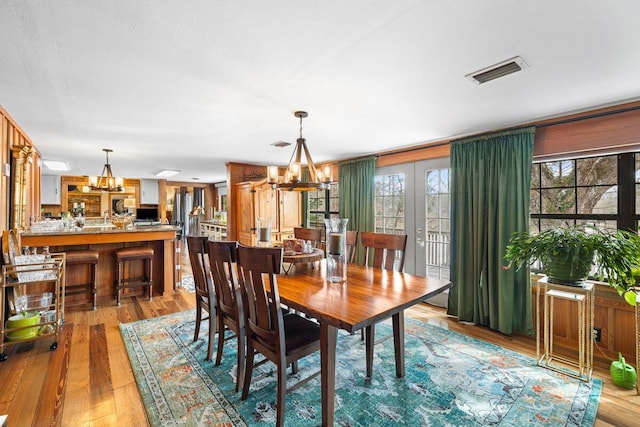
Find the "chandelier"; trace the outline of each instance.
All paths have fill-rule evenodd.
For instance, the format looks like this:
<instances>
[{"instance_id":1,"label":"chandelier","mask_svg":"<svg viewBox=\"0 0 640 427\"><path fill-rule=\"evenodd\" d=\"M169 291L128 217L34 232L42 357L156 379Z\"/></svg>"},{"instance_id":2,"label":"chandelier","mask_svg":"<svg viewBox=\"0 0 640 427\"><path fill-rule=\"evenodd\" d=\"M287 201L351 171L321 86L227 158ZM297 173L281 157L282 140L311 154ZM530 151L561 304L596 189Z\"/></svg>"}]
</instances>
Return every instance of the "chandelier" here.
<instances>
[{"instance_id":1,"label":"chandelier","mask_svg":"<svg viewBox=\"0 0 640 427\"><path fill-rule=\"evenodd\" d=\"M106 154L106 161L101 176L90 176L88 182L90 189L95 191L124 192L123 182L123 178L118 178L114 177L109 162L109 153L114 151L110 149L102 149Z\"/></svg>"},{"instance_id":2,"label":"chandelier","mask_svg":"<svg viewBox=\"0 0 640 427\"><path fill-rule=\"evenodd\" d=\"M278 166L267 166L267 181L272 187L280 190L295 191L304 191L328 189L332 181L332 173L330 165L325 165L322 170L318 170L315 166L312 160L303 135L302 119L308 117L308 113L304 111L297 111L293 114L300 119L300 136L297 141L284 176L279 176ZM309 181L302 182L302 167L301 162L303 152L305 157L306 162L309 172Z\"/></svg>"}]
</instances>

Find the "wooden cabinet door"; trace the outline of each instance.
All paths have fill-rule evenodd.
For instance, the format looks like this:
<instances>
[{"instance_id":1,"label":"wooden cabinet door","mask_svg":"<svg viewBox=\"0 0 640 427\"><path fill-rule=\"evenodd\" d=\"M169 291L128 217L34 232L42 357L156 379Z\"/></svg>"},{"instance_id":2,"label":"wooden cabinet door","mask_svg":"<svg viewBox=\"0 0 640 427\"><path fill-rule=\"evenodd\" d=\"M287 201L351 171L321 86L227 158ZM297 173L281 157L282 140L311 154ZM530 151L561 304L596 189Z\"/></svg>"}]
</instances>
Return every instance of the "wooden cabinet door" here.
<instances>
[{"instance_id":1,"label":"wooden cabinet door","mask_svg":"<svg viewBox=\"0 0 640 427\"><path fill-rule=\"evenodd\" d=\"M276 194L276 190L272 189L270 185L264 184L255 188L255 216L263 220L269 219L271 222L271 226L272 232L277 231L278 224L277 223L278 216L277 215Z\"/></svg>"},{"instance_id":2,"label":"wooden cabinet door","mask_svg":"<svg viewBox=\"0 0 640 427\"><path fill-rule=\"evenodd\" d=\"M253 245L253 237L255 224L254 205L254 191L250 184L243 183L238 185L236 189L236 204L237 220L236 224L238 241L242 244L247 245Z\"/></svg>"},{"instance_id":3,"label":"wooden cabinet door","mask_svg":"<svg viewBox=\"0 0 640 427\"><path fill-rule=\"evenodd\" d=\"M279 231L285 233L292 232L295 227L301 227L300 193L296 191L279 191Z\"/></svg>"}]
</instances>

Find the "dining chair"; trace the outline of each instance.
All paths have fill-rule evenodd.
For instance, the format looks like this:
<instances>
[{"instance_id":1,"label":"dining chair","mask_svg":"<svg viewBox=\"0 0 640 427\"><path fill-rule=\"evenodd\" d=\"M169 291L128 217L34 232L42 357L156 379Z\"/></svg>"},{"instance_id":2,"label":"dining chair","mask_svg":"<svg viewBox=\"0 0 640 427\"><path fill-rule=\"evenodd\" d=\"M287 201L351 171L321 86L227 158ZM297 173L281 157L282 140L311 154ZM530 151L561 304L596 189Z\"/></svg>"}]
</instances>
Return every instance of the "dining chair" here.
<instances>
[{"instance_id":1,"label":"dining chair","mask_svg":"<svg viewBox=\"0 0 640 427\"><path fill-rule=\"evenodd\" d=\"M407 234L402 235L370 232L360 232L360 241L365 252L365 265L369 265L375 268L379 268L387 270L402 271L404 267L404 262L407 239ZM366 378L371 379L373 372L373 351L375 343L375 323L366 327L362 336L365 341L366 361ZM392 337L392 334L379 340L380 342Z\"/></svg>"},{"instance_id":2,"label":"dining chair","mask_svg":"<svg viewBox=\"0 0 640 427\"><path fill-rule=\"evenodd\" d=\"M246 331L245 327L246 317L241 289L238 283L237 272L237 253L238 241L208 241L210 267L215 291L217 308L218 342L215 366L219 366L222 359L225 340L237 338L237 359L236 392L240 390L240 385L243 381L246 343ZM225 338L226 329L233 331L235 335Z\"/></svg>"},{"instance_id":3,"label":"dining chair","mask_svg":"<svg viewBox=\"0 0 640 427\"><path fill-rule=\"evenodd\" d=\"M294 227L294 238L303 240L307 241L311 241L314 248L322 248L322 235L324 230L320 228L314 228ZM314 268L317 262L318 264L321 261L314 261L313 264ZM287 273L290 270L286 270Z\"/></svg>"},{"instance_id":4,"label":"dining chair","mask_svg":"<svg viewBox=\"0 0 640 427\"><path fill-rule=\"evenodd\" d=\"M297 373L297 360L320 350L320 329L318 324L297 314L282 312L277 282L277 275L280 271L282 259L282 248L263 248L247 247L240 245L238 251L239 280L247 298L248 313L247 326L247 353L243 388L241 399L245 400L248 396L252 376L254 353L258 352L277 365L277 398L276 409L277 413L276 426L283 426L284 420L287 366L291 364L293 373ZM315 376L313 375L300 382L304 383Z\"/></svg>"},{"instance_id":5,"label":"dining chair","mask_svg":"<svg viewBox=\"0 0 640 427\"><path fill-rule=\"evenodd\" d=\"M214 287L212 280L209 264L207 237L193 236L187 236L187 243L188 251L195 287L196 309L196 318L194 336L193 342L198 340L202 320L208 320L209 324L208 351L206 360L211 360L213 353L213 343L216 331L216 300ZM203 311L208 314L203 319Z\"/></svg>"},{"instance_id":6,"label":"dining chair","mask_svg":"<svg viewBox=\"0 0 640 427\"><path fill-rule=\"evenodd\" d=\"M357 245L359 233L358 231L346 231L346 246L347 262L352 263L356 262L357 252Z\"/></svg>"},{"instance_id":7,"label":"dining chair","mask_svg":"<svg viewBox=\"0 0 640 427\"><path fill-rule=\"evenodd\" d=\"M323 230L320 228L314 228L294 227L294 237L297 239L302 239L306 241L312 241L315 247L319 247L322 240L322 234Z\"/></svg>"}]
</instances>

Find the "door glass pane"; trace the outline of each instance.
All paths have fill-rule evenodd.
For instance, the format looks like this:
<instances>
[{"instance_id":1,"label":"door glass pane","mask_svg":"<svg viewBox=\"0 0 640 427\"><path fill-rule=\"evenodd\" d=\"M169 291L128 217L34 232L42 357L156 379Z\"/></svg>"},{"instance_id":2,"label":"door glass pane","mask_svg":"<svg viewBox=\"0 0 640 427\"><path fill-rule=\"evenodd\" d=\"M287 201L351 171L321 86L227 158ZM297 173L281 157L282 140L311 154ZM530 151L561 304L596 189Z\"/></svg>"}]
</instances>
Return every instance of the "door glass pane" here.
<instances>
[{"instance_id":1,"label":"door glass pane","mask_svg":"<svg viewBox=\"0 0 640 427\"><path fill-rule=\"evenodd\" d=\"M450 184L450 168L426 171L425 201L426 207L425 237L426 271L428 277L449 279L450 253L450 196L449 192Z\"/></svg>"}]
</instances>

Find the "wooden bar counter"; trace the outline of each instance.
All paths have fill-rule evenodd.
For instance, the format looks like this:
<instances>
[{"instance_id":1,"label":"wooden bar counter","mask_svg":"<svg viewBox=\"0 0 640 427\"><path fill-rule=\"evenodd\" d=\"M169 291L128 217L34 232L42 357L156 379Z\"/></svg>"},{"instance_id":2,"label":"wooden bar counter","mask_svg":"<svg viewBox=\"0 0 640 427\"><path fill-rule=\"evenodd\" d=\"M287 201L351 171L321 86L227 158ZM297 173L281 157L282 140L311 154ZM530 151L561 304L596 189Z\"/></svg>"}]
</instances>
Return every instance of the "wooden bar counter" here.
<instances>
[{"instance_id":1,"label":"wooden bar counter","mask_svg":"<svg viewBox=\"0 0 640 427\"><path fill-rule=\"evenodd\" d=\"M41 232L24 231L20 238L22 246L37 247L41 250L43 246L49 246L51 253L83 249L91 249L99 252L97 295L99 301L115 300L115 258L114 251L123 247L142 246L150 247L154 249L153 268L153 295L161 295L166 291L174 290L175 283L174 277L176 266L180 261L176 254L176 249L179 244L176 240L176 233L177 227L169 225L157 225L153 226L138 226L122 229L111 227L88 227L71 231L64 230ZM67 275L67 282L72 278Z\"/></svg>"}]
</instances>

